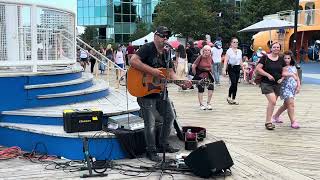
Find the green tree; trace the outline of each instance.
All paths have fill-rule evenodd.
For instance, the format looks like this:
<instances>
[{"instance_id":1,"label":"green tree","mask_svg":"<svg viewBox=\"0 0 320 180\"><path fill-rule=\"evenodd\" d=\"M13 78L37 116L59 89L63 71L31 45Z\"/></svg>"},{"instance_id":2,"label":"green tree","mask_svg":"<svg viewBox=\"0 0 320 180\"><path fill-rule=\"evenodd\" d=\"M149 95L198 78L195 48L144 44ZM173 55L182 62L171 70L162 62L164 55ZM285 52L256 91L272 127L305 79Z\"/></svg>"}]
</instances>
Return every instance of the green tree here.
<instances>
[{"instance_id":1,"label":"green tree","mask_svg":"<svg viewBox=\"0 0 320 180\"><path fill-rule=\"evenodd\" d=\"M85 28L84 33L80 35L81 39L87 43L91 44L92 42L98 38L98 33L99 35L97 27L91 26L89 26Z\"/></svg>"},{"instance_id":2,"label":"green tree","mask_svg":"<svg viewBox=\"0 0 320 180\"><path fill-rule=\"evenodd\" d=\"M196 39L204 38L204 36L212 31L213 23L213 15L204 0L164 0L156 7L157 15L154 21L154 25L157 26L162 25L166 26L171 29L174 34L179 34L183 37L192 37Z\"/></svg>"},{"instance_id":3,"label":"green tree","mask_svg":"<svg viewBox=\"0 0 320 180\"><path fill-rule=\"evenodd\" d=\"M141 21L140 21L136 23L136 27L137 27L134 33L130 35L129 41L133 41L140 38L144 37L146 35L151 32L148 28L148 25L145 23Z\"/></svg>"},{"instance_id":4,"label":"green tree","mask_svg":"<svg viewBox=\"0 0 320 180\"><path fill-rule=\"evenodd\" d=\"M235 8L234 4L217 1L207 0L207 5L210 9L210 11L213 15L213 19L212 20L214 24L211 30L211 37L212 41L214 41L214 37L222 37L224 44L228 42L229 42L230 38L236 35L237 31L237 22L239 18L239 11L240 11L236 6Z\"/></svg>"}]
</instances>

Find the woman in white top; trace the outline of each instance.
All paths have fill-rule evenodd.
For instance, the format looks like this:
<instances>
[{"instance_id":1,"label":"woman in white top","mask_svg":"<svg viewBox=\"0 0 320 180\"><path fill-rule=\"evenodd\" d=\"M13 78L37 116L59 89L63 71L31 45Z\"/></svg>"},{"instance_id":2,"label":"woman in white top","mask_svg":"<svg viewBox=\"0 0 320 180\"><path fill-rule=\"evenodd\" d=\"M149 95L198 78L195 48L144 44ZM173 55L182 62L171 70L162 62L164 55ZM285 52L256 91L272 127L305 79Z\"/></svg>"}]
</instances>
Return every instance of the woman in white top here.
<instances>
[{"instance_id":1,"label":"woman in white top","mask_svg":"<svg viewBox=\"0 0 320 180\"><path fill-rule=\"evenodd\" d=\"M238 50L238 44L239 42L237 38L233 37L230 42L231 44L230 48L227 50L224 63L224 73L226 76L226 67L228 72L231 84L229 90L227 101L230 104L238 105L239 103L235 100L237 91L237 87L240 75L240 69L241 67L244 72L242 61L242 52L239 48Z\"/></svg>"},{"instance_id":2,"label":"woman in white top","mask_svg":"<svg viewBox=\"0 0 320 180\"><path fill-rule=\"evenodd\" d=\"M114 60L115 64L117 64L120 68L124 69L124 55L122 51L122 49L120 45L118 45L118 49L114 52ZM117 81L121 75L122 76L121 72L118 68L116 71L116 75Z\"/></svg>"},{"instance_id":3,"label":"woman in white top","mask_svg":"<svg viewBox=\"0 0 320 180\"><path fill-rule=\"evenodd\" d=\"M83 48L81 48L80 51L80 64L83 68L85 72L86 68L86 64L87 65L89 64L88 59L88 51Z\"/></svg>"},{"instance_id":4,"label":"woman in white top","mask_svg":"<svg viewBox=\"0 0 320 180\"><path fill-rule=\"evenodd\" d=\"M213 70L212 74L214 75L215 82L216 84L220 84L220 79L221 63L221 59L223 51L222 44L221 40L216 40L218 41L215 41L214 45L211 50L212 56L213 65L212 70Z\"/></svg>"},{"instance_id":5,"label":"woman in white top","mask_svg":"<svg viewBox=\"0 0 320 180\"><path fill-rule=\"evenodd\" d=\"M183 45L180 44L177 49L176 57L177 65L176 73L179 79L186 79L186 76L188 72L188 64L187 60L186 51Z\"/></svg>"}]
</instances>

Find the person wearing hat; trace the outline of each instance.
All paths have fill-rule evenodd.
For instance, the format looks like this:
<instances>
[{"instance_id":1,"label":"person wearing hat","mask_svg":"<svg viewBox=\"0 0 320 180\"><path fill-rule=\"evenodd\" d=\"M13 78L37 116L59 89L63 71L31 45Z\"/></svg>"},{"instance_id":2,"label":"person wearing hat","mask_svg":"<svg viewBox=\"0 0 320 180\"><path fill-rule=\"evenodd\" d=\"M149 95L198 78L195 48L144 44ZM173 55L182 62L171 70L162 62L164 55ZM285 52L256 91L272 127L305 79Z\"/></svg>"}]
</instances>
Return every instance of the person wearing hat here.
<instances>
[{"instance_id":1,"label":"person wearing hat","mask_svg":"<svg viewBox=\"0 0 320 180\"><path fill-rule=\"evenodd\" d=\"M142 117L144 120L144 130L146 145L146 157L153 161L160 162L161 160L157 153L165 151L165 152L172 153L179 151L179 149L174 148L170 146L167 140L170 134L171 129L175 116L170 100L167 95L164 101L163 94L169 94L167 93L155 93L142 97L138 97L137 101L140 107ZM169 78L172 79L178 79L177 76L173 70L173 65L172 61L168 61L168 52L165 48L168 39L171 35L171 31L167 27L163 26L159 26L156 30L154 36L154 41L145 44L134 54L130 60L130 65L134 68L143 72L159 78L165 78L165 76L159 68L168 68ZM155 123L157 118L156 118L159 113L163 118L161 130L161 134L159 140L159 146L157 149L156 144ZM184 85L180 86L190 86L191 82L186 80Z\"/></svg>"},{"instance_id":2,"label":"person wearing hat","mask_svg":"<svg viewBox=\"0 0 320 180\"><path fill-rule=\"evenodd\" d=\"M213 70L212 74L214 75L215 82L216 84L220 84L220 79L221 63L221 59L223 51L222 46L222 42L220 40L216 40L211 50L212 56L213 65L212 70Z\"/></svg>"}]
</instances>

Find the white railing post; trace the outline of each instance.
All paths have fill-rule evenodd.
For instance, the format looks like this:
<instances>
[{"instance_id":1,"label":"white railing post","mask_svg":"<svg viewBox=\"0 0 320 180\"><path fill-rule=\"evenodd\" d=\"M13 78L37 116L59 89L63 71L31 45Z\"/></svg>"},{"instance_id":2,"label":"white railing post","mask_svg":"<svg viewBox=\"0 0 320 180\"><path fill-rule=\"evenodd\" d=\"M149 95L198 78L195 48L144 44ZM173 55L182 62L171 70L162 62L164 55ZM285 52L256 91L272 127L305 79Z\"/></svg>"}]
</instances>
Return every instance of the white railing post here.
<instances>
[{"instance_id":1,"label":"white railing post","mask_svg":"<svg viewBox=\"0 0 320 180\"><path fill-rule=\"evenodd\" d=\"M32 70L33 72L37 72L37 63L38 59L37 52L37 7L36 5L32 5L31 8L31 52Z\"/></svg>"},{"instance_id":2,"label":"white railing post","mask_svg":"<svg viewBox=\"0 0 320 180\"><path fill-rule=\"evenodd\" d=\"M18 20L18 6L16 5L6 5L5 8L5 15L6 39L6 47L5 47L7 50L7 60L8 62L17 61L19 60L19 53L17 53L17 51L19 48L18 23L17 18ZM14 21L11 20L14 19Z\"/></svg>"},{"instance_id":3,"label":"white railing post","mask_svg":"<svg viewBox=\"0 0 320 180\"><path fill-rule=\"evenodd\" d=\"M111 80L110 75L110 64L111 64L109 60L107 63L107 78L108 86L110 86L110 78Z\"/></svg>"}]
</instances>

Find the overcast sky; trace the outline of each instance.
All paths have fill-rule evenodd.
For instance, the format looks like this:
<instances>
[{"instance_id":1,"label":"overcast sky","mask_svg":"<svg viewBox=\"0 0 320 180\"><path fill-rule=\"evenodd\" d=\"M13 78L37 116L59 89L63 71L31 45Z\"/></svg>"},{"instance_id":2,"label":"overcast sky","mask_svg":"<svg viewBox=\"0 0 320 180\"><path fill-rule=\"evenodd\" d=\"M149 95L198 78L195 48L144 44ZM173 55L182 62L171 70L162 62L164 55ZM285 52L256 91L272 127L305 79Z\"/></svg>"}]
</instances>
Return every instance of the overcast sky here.
<instances>
[{"instance_id":1,"label":"overcast sky","mask_svg":"<svg viewBox=\"0 0 320 180\"><path fill-rule=\"evenodd\" d=\"M41 4L52 6L56 7L70 10L74 12L75 13L76 13L77 5L77 1L75 0L22 0L22 2L32 3Z\"/></svg>"}]
</instances>

